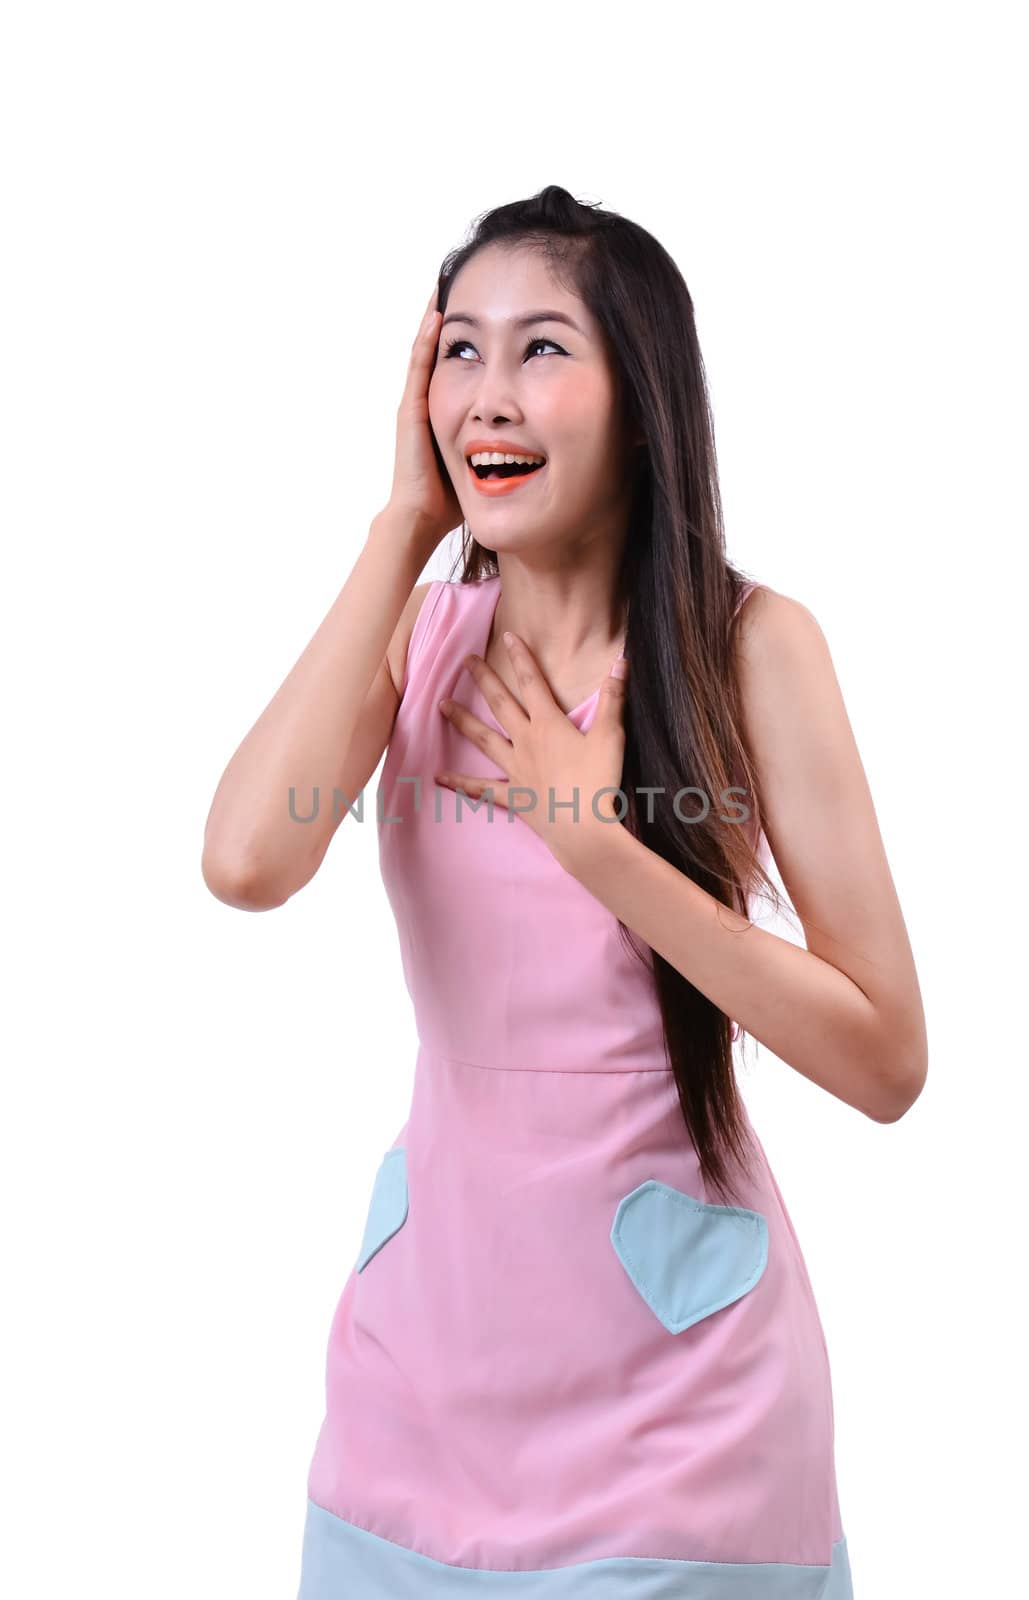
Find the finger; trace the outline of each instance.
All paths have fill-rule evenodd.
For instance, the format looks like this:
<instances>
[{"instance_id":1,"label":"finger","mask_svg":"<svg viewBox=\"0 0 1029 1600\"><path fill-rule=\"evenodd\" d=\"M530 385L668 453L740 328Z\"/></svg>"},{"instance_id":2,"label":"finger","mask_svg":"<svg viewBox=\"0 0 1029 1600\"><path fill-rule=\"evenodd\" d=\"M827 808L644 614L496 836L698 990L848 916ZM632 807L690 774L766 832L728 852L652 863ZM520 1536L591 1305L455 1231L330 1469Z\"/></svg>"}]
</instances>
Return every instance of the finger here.
<instances>
[{"instance_id":1,"label":"finger","mask_svg":"<svg viewBox=\"0 0 1029 1600\"><path fill-rule=\"evenodd\" d=\"M484 752L499 766L506 766L505 755L509 755L512 748L511 741L498 731L489 726L458 702L444 698L439 703L440 712L456 726L460 733Z\"/></svg>"},{"instance_id":2,"label":"finger","mask_svg":"<svg viewBox=\"0 0 1029 1600\"><path fill-rule=\"evenodd\" d=\"M624 714L624 706L626 698L626 681L628 670L628 659L622 655L613 663L608 675L601 684L599 695L596 722L612 721L621 722Z\"/></svg>"},{"instance_id":3,"label":"finger","mask_svg":"<svg viewBox=\"0 0 1029 1600\"><path fill-rule=\"evenodd\" d=\"M423 390L426 371L432 366L437 348L441 313L434 308L435 297L434 293L412 344L404 399L411 393Z\"/></svg>"},{"instance_id":4,"label":"finger","mask_svg":"<svg viewBox=\"0 0 1029 1600\"><path fill-rule=\"evenodd\" d=\"M437 291L434 289L427 302L422 321L414 342L414 348L418 348L425 340L431 331L435 329L437 318L442 314L435 308L438 296Z\"/></svg>"},{"instance_id":5,"label":"finger","mask_svg":"<svg viewBox=\"0 0 1029 1600\"><path fill-rule=\"evenodd\" d=\"M455 792L459 792L471 799L489 798L491 793L494 804L500 804L507 810L510 785L508 781L477 777L445 771L434 775L436 783Z\"/></svg>"},{"instance_id":6,"label":"finger","mask_svg":"<svg viewBox=\"0 0 1029 1600\"><path fill-rule=\"evenodd\" d=\"M528 714L545 712L548 707L561 710L530 648L517 634L505 631L503 637L513 664Z\"/></svg>"},{"instance_id":7,"label":"finger","mask_svg":"<svg viewBox=\"0 0 1029 1600\"><path fill-rule=\"evenodd\" d=\"M423 422L426 411L426 399L438 344L438 319L441 315L438 310L425 319L414 338L406 379L397 409L397 418L406 418L410 413Z\"/></svg>"},{"instance_id":8,"label":"finger","mask_svg":"<svg viewBox=\"0 0 1029 1600\"><path fill-rule=\"evenodd\" d=\"M503 680L481 656L471 654L465 658L464 663L497 720L507 732L518 726L518 719L527 722L525 709Z\"/></svg>"}]
</instances>

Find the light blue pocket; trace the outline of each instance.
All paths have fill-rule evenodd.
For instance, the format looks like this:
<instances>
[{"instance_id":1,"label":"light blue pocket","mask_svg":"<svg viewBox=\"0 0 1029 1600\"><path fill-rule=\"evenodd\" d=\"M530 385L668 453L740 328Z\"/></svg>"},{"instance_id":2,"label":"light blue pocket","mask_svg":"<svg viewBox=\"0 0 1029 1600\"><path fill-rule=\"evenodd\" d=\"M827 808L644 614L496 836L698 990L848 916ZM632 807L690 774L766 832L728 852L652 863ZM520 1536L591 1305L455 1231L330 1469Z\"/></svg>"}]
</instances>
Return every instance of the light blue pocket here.
<instances>
[{"instance_id":1,"label":"light blue pocket","mask_svg":"<svg viewBox=\"0 0 1029 1600\"><path fill-rule=\"evenodd\" d=\"M356 1270L361 1272L373 1256L403 1226L408 1214L408 1192L405 1148L397 1146L386 1152L376 1175Z\"/></svg>"},{"instance_id":2,"label":"light blue pocket","mask_svg":"<svg viewBox=\"0 0 1029 1600\"><path fill-rule=\"evenodd\" d=\"M766 1219L754 1210L703 1203L655 1179L647 1179L618 1202L611 1233L611 1241L632 1283L666 1328L676 1334L740 1298L757 1284L767 1264L768 1236Z\"/></svg>"}]
</instances>

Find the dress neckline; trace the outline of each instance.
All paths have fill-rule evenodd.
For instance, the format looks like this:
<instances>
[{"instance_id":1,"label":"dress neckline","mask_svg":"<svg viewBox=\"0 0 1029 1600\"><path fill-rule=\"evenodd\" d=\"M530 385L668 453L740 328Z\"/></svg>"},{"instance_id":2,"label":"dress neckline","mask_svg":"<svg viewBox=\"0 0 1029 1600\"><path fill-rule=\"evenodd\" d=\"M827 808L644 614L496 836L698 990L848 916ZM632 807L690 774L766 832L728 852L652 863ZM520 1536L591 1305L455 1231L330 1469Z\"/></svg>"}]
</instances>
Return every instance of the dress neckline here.
<instances>
[{"instance_id":1,"label":"dress neckline","mask_svg":"<svg viewBox=\"0 0 1029 1600\"><path fill-rule=\"evenodd\" d=\"M496 573L482 582L496 584L495 597L491 606L487 608L484 627L478 646L466 653L474 653L485 659L502 590L499 575ZM601 685L598 685L589 696L565 714L570 720L574 720L589 709L599 696ZM471 673L465 668L474 693L477 694L489 718L500 731L504 731L496 720L483 694ZM617 655L612 658L612 665L623 654L624 636Z\"/></svg>"}]
</instances>

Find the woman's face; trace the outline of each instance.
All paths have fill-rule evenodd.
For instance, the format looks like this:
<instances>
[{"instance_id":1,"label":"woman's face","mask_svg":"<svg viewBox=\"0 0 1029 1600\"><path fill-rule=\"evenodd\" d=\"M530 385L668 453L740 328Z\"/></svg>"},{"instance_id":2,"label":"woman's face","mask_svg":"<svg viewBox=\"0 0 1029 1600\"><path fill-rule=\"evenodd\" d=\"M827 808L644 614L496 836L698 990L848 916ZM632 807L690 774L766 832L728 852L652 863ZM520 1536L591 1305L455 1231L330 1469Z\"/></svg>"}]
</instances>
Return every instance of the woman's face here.
<instances>
[{"instance_id":1,"label":"woman's face","mask_svg":"<svg viewBox=\"0 0 1029 1600\"><path fill-rule=\"evenodd\" d=\"M629 506L627 458L617 379L598 326L579 297L557 286L537 252L492 246L480 250L461 270L451 285L428 395L430 423L466 519L477 542L492 550L585 543L624 532ZM545 466L499 491L499 479L480 486L466 459L478 442L498 440L518 451L545 455Z\"/></svg>"}]
</instances>

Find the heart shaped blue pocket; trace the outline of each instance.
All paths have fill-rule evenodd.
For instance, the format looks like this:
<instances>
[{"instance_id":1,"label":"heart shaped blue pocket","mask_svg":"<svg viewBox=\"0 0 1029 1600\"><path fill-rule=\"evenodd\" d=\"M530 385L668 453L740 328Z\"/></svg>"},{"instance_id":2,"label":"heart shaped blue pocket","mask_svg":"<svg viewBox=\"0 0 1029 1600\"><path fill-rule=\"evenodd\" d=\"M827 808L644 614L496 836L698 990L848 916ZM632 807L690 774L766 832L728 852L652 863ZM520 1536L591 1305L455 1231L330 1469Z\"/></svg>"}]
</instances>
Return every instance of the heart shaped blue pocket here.
<instances>
[{"instance_id":1,"label":"heart shaped blue pocket","mask_svg":"<svg viewBox=\"0 0 1029 1600\"><path fill-rule=\"evenodd\" d=\"M767 1265L768 1235L766 1219L754 1210L703 1203L656 1179L647 1179L619 1201L611 1230L611 1242L635 1288L667 1329L676 1334L741 1298L758 1282Z\"/></svg>"},{"instance_id":2,"label":"heart shaped blue pocket","mask_svg":"<svg viewBox=\"0 0 1029 1600\"><path fill-rule=\"evenodd\" d=\"M356 1270L362 1272L370 1259L402 1226L408 1215L408 1190L406 1166L406 1152L403 1146L395 1146L386 1152L376 1175Z\"/></svg>"}]
</instances>

